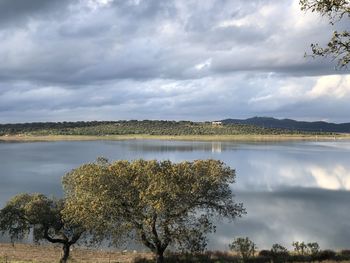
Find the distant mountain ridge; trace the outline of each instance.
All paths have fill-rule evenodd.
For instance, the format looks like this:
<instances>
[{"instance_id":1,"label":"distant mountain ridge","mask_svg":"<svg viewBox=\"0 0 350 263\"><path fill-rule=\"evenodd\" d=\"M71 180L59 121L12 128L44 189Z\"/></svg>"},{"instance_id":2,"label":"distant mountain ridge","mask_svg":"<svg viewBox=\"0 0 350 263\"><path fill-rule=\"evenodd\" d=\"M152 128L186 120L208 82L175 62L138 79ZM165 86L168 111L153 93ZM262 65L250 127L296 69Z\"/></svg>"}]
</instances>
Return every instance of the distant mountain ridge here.
<instances>
[{"instance_id":1,"label":"distant mountain ridge","mask_svg":"<svg viewBox=\"0 0 350 263\"><path fill-rule=\"evenodd\" d=\"M278 119L270 117L252 117L254 118L242 119L227 119L221 120L222 123L227 124L245 124L268 128L274 128L294 130L302 131L321 132L329 132L346 133L350 133L350 123L342 123L338 124L321 121L310 122L304 121L298 121L291 119Z\"/></svg>"}]
</instances>

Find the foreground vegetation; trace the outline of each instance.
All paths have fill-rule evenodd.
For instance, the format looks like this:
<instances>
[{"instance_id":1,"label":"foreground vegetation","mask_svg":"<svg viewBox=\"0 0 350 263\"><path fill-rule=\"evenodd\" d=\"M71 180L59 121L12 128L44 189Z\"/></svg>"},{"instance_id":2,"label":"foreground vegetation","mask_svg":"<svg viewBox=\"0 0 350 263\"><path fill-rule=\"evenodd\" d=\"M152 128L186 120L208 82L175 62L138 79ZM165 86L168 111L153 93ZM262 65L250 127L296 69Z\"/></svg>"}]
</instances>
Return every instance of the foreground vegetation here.
<instances>
[{"instance_id":1,"label":"foreground vegetation","mask_svg":"<svg viewBox=\"0 0 350 263\"><path fill-rule=\"evenodd\" d=\"M41 263L58 262L61 255L61 248L56 246L42 245L16 244L0 244L0 263ZM147 252L125 251L107 250L103 250L74 247L71 254L70 262L99 263L155 263L154 259L151 253ZM165 262L170 263L178 263L235 263L242 262L241 256L233 252L221 251L207 251L202 253L167 253L165 256ZM349 250L345 250L336 252L332 251L328 254L334 255L327 260L322 260L323 263L350 262ZM281 262L283 261L274 260L265 255L267 250L263 250L256 253L254 257L249 259L248 262ZM297 256L296 251L291 251L289 259L282 262L310 262L310 257L306 256L305 257ZM314 259L314 262L319 261Z\"/></svg>"},{"instance_id":2,"label":"foreground vegetation","mask_svg":"<svg viewBox=\"0 0 350 263\"><path fill-rule=\"evenodd\" d=\"M207 234L215 232L214 219L227 219L232 221L246 213L243 204L235 202L231 186L235 179L235 171L218 160L199 160L188 162L173 163L169 161L145 160L126 161L122 160L110 163L106 158L99 157L96 162L85 164L67 173L63 178L65 194L63 199L49 198L41 194L19 194L10 199L0 211L0 231L10 237L12 241L21 240L31 235L36 243L40 242L55 244L54 252L49 259L34 259L34 262L56 262L60 256L60 263L73 262L89 262L93 257L98 262L105 262L105 257L100 261L96 259L92 250L88 259L78 255L77 249L70 250L75 246L86 245L93 247L104 247L108 244L112 247L118 248L126 240L134 240L145 246L151 253L140 255L136 253L128 258L120 259L121 254L112 254L119 259L112 258L110 253L107 262L133 262L138 263L155 262L159 263L168 262L245 262L265 263L270 262L308 262L332 260L341 261L350 260L350 250L344 250L338 253L330 250L321 250L317 243L292 242L295 251L291 252L281 245L275 243L270 250L258 250L254 242L247 237L235 238L228 246L232 252L205 252L207 244ZM9 255L15 260L33 260L23 253L16 252L16 245L13 250L0 248L0 261L9 262ZM39 246L29 246L34 252ZM61 253L56 251L60 245Z\"/></svg>"},{"instance_id":3,"label":"foreground vegetation","mask_svg":"<svg viewBox=\"0 0 350 263\"><path fill-rule=\"evenodd\" d=\"M64 200L60 199L49 198L41 194L19 194L11 199L0 212L0 230L6 231L12 240L20 240L29 235L31 231L35 242L42 240L55 244L60 244L62 247L62 255L61 262L65 262L68 260L71 246L75 244L83 236L86 231L84 227L78 223L73 223L63 218L62 211L65 205Z\"/></svg>"},{"instance_id":4,"label":"foreground vegetation","mask_svg":"<svg viewBox=\"0 0 350 263\"><path fill-rule=\"evenodd\" d=\"M207 244L206 234L215 231L214 218L226 218L232 220L243 215L245 211L242 204L234 202L230 185L235 181L235 171L218 160L200 160L189 162L173 163L169 161L144 160L108 162L105 158L99 158L96 162L83 165L66 174L63 179L65 197L61 200L50 199L40 194L20 194L12 198L0 212L0 231L9 234L12 240L22 239L32 231L35 241L44 240L53 243L61 243L63 251L60 262L65 263L69 256L70 246L80 241L84 241L94 244L104 241L114 245L118 244L126 238L132 238L141 243L153 253L158 263L164 262L164 253L169 246L180 251L198 252L203 251Z\"/></svg>"},{"instance_id":5,"label":"foreground vegetation","mask_svg":"<svg viewBox=\"0 0 350 263\"><path fill-rule=\"evenodd\" d=\"M345 261L350 260L350 250L343 250L338 253L332 250L327 249L325 250L321 250L319 244L316 242L312 242L308 243L296 241L292 243L293 248L292 252L288 251L285 247L279 244L274 244L270 250L262 250L257 253L257 247L255 243L247 237L239 237L234 239L232 243L229 246L231 250L236 252L236 254L239 258L239 262L249 263L250 262L265 263L274 262L272 263L293 262L320 262L333 260L338 261Z\"/></svg>"},{"instance_id":6,"label":"foreground vegetation","mask_svg":"<svg viewBox=\"0 0 350 263\"><path fill-rule=\"evenodd\" d=\"M154 254L158 263L164 262L164 252L170 247L183 251L195 252L204 250L207 244L206 234L213 232L215 228L213 221L214 217L232 219L242 216L245 212L242 204L234 202L230 185L235 181L235 171L220 161L214 160L199 160L191 162L172 163L171 161L137 160L132 162L126 161L117 161L112 163L100 158L96 163L84 165L67 174L63 179L63 183L66 195L66 203L63 213L68 220L82 224L93 232L97 237L109 237L113 240L120 240L125 234L132 233L136 240L140 242Z\"/></svg>"}]
</instances>

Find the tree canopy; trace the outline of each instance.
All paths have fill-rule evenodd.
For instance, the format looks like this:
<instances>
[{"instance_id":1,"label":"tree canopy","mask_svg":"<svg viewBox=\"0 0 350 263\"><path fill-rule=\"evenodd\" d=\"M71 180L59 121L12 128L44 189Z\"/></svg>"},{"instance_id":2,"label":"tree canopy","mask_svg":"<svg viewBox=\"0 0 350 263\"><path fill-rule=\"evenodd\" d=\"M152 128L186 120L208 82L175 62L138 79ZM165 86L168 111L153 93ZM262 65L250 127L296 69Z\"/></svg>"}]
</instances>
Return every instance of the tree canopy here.
<instances>
[{"instance_id":1,"label":"tree canopy","mask_svg":"<svg viewBox=\"0 0 350 263\"><path fill-rule=\"evenodd\" d=\"M64 213L67 218L79 220L89 228L103 229L114 232L121 233L120 229L128 229L133 231L138 239L155 254L158 262L163 262L163 253L168 246L177 249L193 251L199 251L204 249L207 241L206 234L216 230L212 220L214 216L233 219L245 213L242 204L235 203L230 185L234 182L236 172L220 161L214 160L199 160L191 162L172 163L171 161L142 160L128 161L117 161L113 163L109 163L103 160L97 162L83 165L67 174L63 180L67 201Z\"/></svg>"},{"instance_id":2,"label":"tree canopy","mask_svg":"<svg viewBox=\"0 0 350 263\"><path fill-rule=\"evenodd\" d=\"M73 224L63 219L61 212L64 207L64 201L57 199L51 199L41 194L18 194L9 200L5 207L0 212L0 231L8 233L12 240L17 239L22 239L28 235L32 229L33 235L35 241L45 240L52 243L58 243L63 245L63 255L60 262L66 262L69 256L70 249L71 245L75 244L81 237L84 232L84 230L79 223Z\"/></svg>"},{"instance_id":3,"label":"tree canopy","mask_svg":"<svg viewBox=\"0 0 350 263\"><path fill-rule=\"evenodd\" d=\"M338 67L342 68L347 66L350 61L350 33L347 29L342 31L334 31L332 36L326 47L322 47L317 44L311 44L311 48L314 56L330 56L338 62ZM331 25L333 25L337 22L343 19L350 19L350 0L300 0L301 9L319 13L323 16L327 16L329 19Z\"/></svg>"},{"instance_id":4,"label":"tree canopy","mask_svg":"<svg viewBox=\"0 0 350 263\"><path fill-rule=\"evenodd\" d=\"M214 125L210 122L173 121L142 120L144 121L131 120L129 121L101 121L79 122L53 122L31 123L9 124L0 124L0 136L17 135L43 136L54 135L81 135L96 136L119 135L168 135L172 136L201 135L243 135L248 134L257 135L300 134L313 134L309 132L299 130L261 127L254 125L231 123L225 123L222 125Z\"/></svg>"}]
</instances>

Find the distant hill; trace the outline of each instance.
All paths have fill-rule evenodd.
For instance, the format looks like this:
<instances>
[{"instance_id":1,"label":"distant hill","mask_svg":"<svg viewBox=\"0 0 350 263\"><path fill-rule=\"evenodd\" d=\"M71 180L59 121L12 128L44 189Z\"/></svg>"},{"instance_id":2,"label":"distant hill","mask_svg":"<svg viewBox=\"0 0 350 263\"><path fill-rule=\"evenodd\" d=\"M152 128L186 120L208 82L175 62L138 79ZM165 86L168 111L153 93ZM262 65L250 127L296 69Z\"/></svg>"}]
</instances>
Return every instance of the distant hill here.
<instances>
[{"instance_id":1,"label":"distant hill","mask_svg":"<svg viewBox=\"0 0 350 263\"><path fill-rule=\"evenodd\" d=\"M0 124L0 136L21 135L41 136L56 135L84 135L95 136L118 135L130 135L134 134L149 135L293 135L299 135L303 134L308 135L338 133L350 133L350 123L346 124L335 124L323 122L300 122L292 120L280 120L272 118L266 118L256 117L251 119L241 120L228 119L222 121L223 125L220 123L208 122L175 121L153 120L146 120L140 121L136 120L124 121L119 121L57 122L24 123L14 124Z\"/></svg>"},{"instance_id":2,"label":"distant hill","mask_svg":"<svg viewBox=\"0 0 350 263\"><path fill-rule=\"evenodd\" d=\"M350 133L350 123L344 123L338 124L321 121L311 122L302 121L298 121L290 119L277 119L269 117L252 117L254 118L242 119L228 119L222 120L222 123L227 124L238 124L255 125L260 127L269 128L285 129L292 130L314 132L329 132L346 133Z\"/></svg>"},{"instance_id":3,"label":"distant hill","mask_svg":"<svg viewBox=\"0 0 350 263\"><path fill-rule=\"evenodd\" d=\"M7 124L0 124L0 136L21 135L39 136L58 135L85 135L94 136L142 134L143 135L289 135L293 134L296 135L305 134L309 135L313 132L306 132L295 130L282 129L262 127L256 125L238 124L231 124L221 125L208 122L174 121L167 121L147 120L139 121L134 119L129 121L101 121L79 122L53 122L31 123ZM320 132L315 133L320 134Z\"/></svg>"}]
</instances>

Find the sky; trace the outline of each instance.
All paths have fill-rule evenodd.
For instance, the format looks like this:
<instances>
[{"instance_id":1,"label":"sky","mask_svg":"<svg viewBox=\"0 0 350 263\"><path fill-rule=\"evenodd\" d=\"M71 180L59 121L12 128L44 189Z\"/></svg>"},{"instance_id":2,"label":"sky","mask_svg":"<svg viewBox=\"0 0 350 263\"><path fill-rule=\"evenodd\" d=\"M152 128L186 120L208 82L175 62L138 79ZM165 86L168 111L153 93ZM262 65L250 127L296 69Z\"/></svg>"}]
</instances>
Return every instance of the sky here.
<instances>
[{"instance_id":1,"label":"sky","mask_svg":"<svg viewBox=\"0 0 350 263\"><path fill-rule=\"evenodd\" d=\"M297 0L138 0L0 0L0 123L32 122L37 121L57 121L143 119L193 120L197 121L264 116L302 120L322 120L334 122L350 122L350 73L348 69L336 70L334 61L327 58L304 57L305 52L311 54L310 44L317 42L325 46L334 29L325 17L301 11ZM338 22L337 28L349 28L350 20Z\"/></svg>"}]
</instances>

